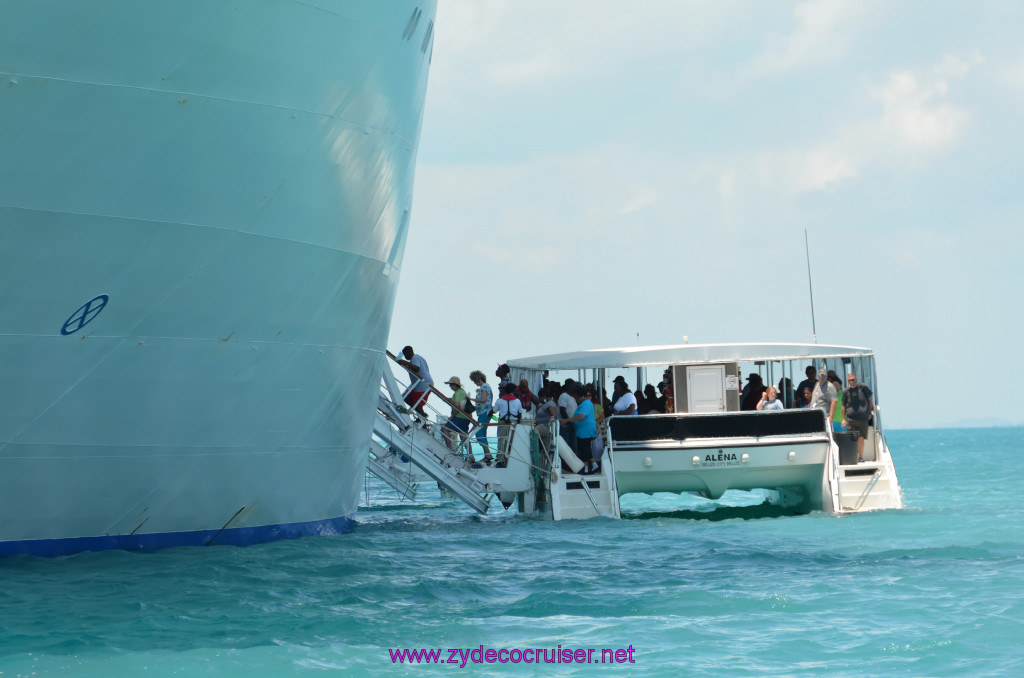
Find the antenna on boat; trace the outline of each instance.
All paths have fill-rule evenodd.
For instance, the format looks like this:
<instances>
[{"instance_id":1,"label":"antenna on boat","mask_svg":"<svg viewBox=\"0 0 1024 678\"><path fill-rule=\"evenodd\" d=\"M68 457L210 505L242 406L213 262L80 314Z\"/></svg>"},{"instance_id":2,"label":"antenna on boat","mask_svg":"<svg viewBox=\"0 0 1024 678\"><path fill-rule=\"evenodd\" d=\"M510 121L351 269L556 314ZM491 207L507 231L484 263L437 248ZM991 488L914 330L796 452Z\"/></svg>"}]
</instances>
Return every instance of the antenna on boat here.
<instances>
[{"instance_id":1,"label":"antenna on boat","mask_svg":"<svg viewBox=\"0 0 1024 678\"><path fill-rule=\"evenodd\" d=\"M813 289L811 275L807 229L805 227L805 248L807 263L811 313L812 319L812 327L813 343L817 343L816 329L813 299Z\"/></svg>"}]
</instances>

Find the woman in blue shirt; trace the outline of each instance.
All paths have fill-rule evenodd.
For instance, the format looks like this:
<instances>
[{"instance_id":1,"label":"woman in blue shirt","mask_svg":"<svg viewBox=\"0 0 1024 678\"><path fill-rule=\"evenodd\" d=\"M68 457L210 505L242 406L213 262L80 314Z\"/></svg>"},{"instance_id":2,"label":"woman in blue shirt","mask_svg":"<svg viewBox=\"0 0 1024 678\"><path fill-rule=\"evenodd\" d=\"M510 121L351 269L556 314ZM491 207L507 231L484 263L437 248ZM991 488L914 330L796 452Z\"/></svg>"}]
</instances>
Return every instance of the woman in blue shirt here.
<instances>
[{"instance_id":1,"label":"woman in blue shirt","mask_svg":"<svg viewBox=\"0 0 1024 678\"><path fill-rule=\"evenodd\" d=\"M584 468L580 471L580 475L587 475L598 471L600 467L593 459L592 444L597 435L597 429L594 406L580 386L576 384L576 389L572 394L577 403L577 407L574 416L560 420L564 423L574 422L575 426L577 445L577 455L584 463Z\"/></svg>"}]
</instances>

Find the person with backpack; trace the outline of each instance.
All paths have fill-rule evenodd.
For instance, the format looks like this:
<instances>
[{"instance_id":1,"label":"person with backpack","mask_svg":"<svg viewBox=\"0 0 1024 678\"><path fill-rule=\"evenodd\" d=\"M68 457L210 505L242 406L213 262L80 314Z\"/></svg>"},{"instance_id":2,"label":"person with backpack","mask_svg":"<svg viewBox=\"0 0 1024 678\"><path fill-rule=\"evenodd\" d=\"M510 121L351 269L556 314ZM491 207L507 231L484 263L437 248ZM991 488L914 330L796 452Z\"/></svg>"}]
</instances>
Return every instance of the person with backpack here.
<instances>
[{"instance_id":1,"label":"person with backpack","mask_svg":"<svg viewBox=\"0 0 1024 678\"><path fill-rule=\"evenodd\" d=\"M499 419L498 430L498 460L496 466L500 468L506 468L509 456L509 444L514 424L520 422L523 410L521 402L514 394L515 387L508 383L499 388L500 395L495 404L494 410Z\"/></svg>"},{"instance_id":2,"label":"person with backpack","mask_svg":"<svg viewBox=\"0 0 1024 678\"><path fill-rule=\"evenodd\" d=\"M858 462L863 462L864 445L868 430L869 421L874 409L873 400L873 393L869 387L859 383L855 374L851 372L848 376L848 386L844 397L842 427L847 430L856 430L858 434L857 442L858 446Z\"/></svg>"}]
</instances>

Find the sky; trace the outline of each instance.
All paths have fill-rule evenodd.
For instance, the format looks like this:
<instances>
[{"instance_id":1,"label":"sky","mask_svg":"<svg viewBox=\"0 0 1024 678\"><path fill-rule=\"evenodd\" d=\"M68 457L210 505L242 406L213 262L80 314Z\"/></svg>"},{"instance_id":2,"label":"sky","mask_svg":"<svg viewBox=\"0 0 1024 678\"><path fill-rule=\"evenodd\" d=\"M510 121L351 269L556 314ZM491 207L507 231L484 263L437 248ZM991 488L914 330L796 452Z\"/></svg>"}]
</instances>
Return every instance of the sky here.
<instances>
[{"instance_id":1,"label":"sky","mask_svg":"<svg viewBox=\"0 0 1024 678\"><path fill-rule=\"evenodd\" d=\"M683 343L813 341L804 235L808 237L818 343L870 347L877 355L879 400L888 428L923 428L1024 420L1010 387L1022 335L1024 211L1024 3L993 0L975 2L810 0L803 2L622 0L441 0L416 171L415 197L389 344L394 353L409 343L426 358L437 383L519 357L596 348Z\"/></svg>"}]
</instances>

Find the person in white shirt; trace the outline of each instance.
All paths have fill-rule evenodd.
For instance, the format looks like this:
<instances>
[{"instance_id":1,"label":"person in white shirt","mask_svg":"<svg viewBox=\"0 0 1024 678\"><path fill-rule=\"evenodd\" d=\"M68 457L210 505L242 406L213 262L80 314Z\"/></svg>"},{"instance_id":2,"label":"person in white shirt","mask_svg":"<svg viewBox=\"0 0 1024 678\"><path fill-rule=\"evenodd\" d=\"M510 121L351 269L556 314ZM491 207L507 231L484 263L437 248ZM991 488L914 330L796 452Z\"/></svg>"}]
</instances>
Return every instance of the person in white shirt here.
<instances>
[{"instance_id":1,"label":"person in white shirt","mask_svg":"<svg viewBox=\"0 0 1024 678\"><path fill-rule=\"evenodd\" d=\"M423 410L423 406L429 396L433 382L425 359L421 356L416 354L411 346L405 346L402 352L405 359L399 359L397 362L408 370L413 380L404 397L404 401L418 412L422 417L427 417L427 413Z\"/></svg>"},{"instance_id":2,"label":"person in white shirt","mask_svg":"<svg viewBox=\"0 0 1024 678\"><path fill-rule=\"evenodd\" d=\"M624 415L633 416L637 415L637 402L635 396L630 391L627 383L624 381L616 381L614 385L614 390L616 397L613 409L613 415Z\"/></svg>"},{"instance_id":3,"label":"person in white shirt","mask_svg":"<svg viewBox=\"0 0 1024 678\"><path fill-rule=\"evenodd\" d=\"M496 466L500 468L506 467L509 455L508 445L513 425L520 421L523 410L521 402L514 394L514 387L509 383L499 387L500 397L495 402L494 411L499 420L498 431L498 461Z\"/></svg>"}]
</instances>

